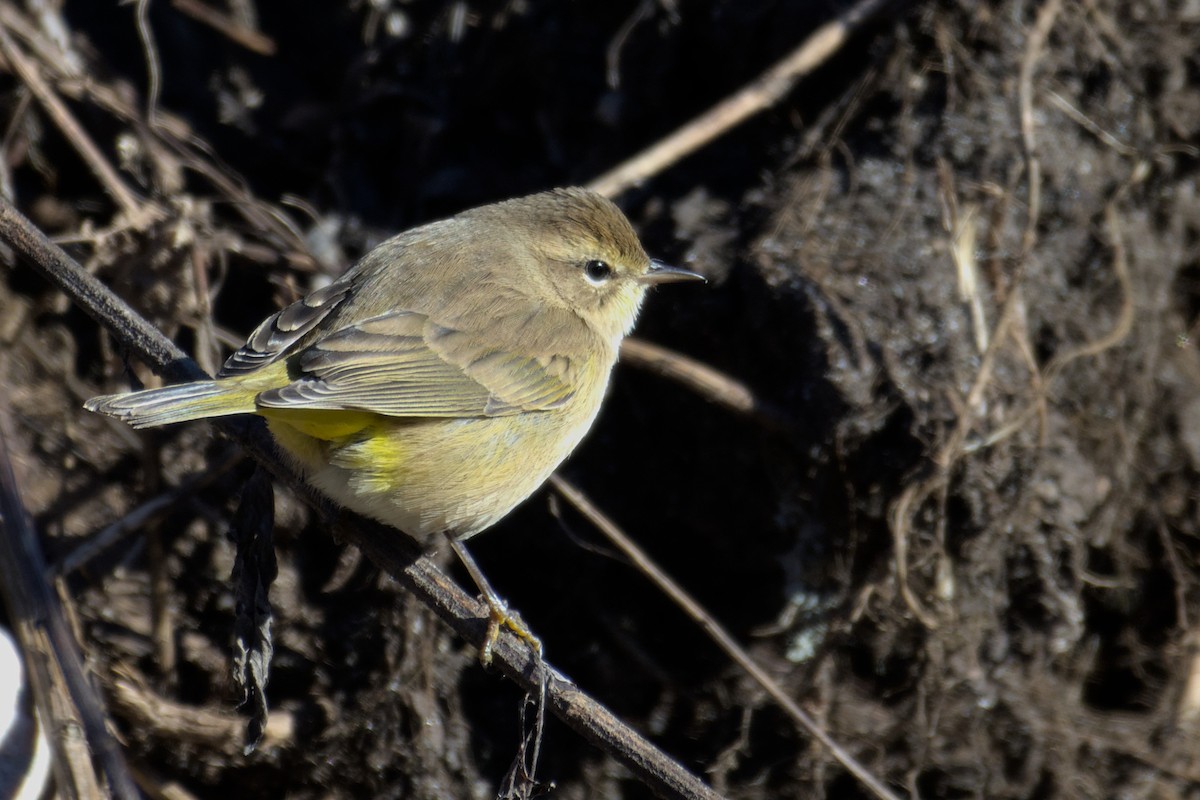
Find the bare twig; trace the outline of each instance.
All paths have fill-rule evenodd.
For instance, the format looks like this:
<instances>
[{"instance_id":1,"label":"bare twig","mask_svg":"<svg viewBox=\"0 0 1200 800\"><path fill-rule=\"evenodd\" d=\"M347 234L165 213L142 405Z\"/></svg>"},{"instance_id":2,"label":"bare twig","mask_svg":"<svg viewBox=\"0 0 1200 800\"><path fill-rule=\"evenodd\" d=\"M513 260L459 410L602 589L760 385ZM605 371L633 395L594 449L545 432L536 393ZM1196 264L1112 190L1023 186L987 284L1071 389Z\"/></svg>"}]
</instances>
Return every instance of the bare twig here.
<instances>
[{"instance_id":1,"label":"bare twig","mask_svg":"<svg viewBox=\"0 0 1200 800\"><path fill-rule=\"evenodd\" d=\"M1115 198L1105 206L1105 223L1113 254L1113 268L1121 290L1121 304L1117 319L1110 331L1098 338L1071 349L1056 357L1046 368L1046 380L1049 384L1068 364L1081 358L1094 357L1119 344L1127 338L1132 330L1135 318L1134 294L1126 251L1116 210L1117 199Z\"/></svg>"},{"instance_id":2,"label":"bare twig","mask_svg":"<svg viewBox=\"0 0 1200 800\"><path fill-rule=\"evenodd\" d=\"M799 79L812 71L838 50L855 30L874 15L887 0L860 0L852 8L812 33L800 46L748 85L670 135L591 182L589 188L610 197L619 195L701 148L750 117L776 103L790 91Z\"/></svg>"},{"instance_id":3,"label":"bare twig","mask_svg":"<svg viewBox=\"0 0 1200 800\"><path fill-rule=\"evenodd\" d=\"M113 706L142 728L153 731L166 740L199 745L228 756L241 756L245 719L236 714L178 703L154 693L145 686L141 676L127 668L117 667L111 685ZM291 713L284 711L272 711L264 725L263 747L285 747L295 743L296 720Z\"/></svg>"},{"instance_id":4,"label":"bare twig","mask_svg":"<svg viewBox=\"0 0 1200 800\"><path fill-rule=\"evenodd\" d=\"M146 547L147 574L149 578L151 627L150 635L155 651L155 665L160 674L173 683L176 679L174 673L177 661L174 634L175 622L170 601L172 582L166 561L166 554L163 544L163 530L155 520L143 528ZM161 454L152 437L143 433L145 444L140 448L143 476L146 490L152 494L159 494L162 489L162 467Z\"/></svg>"},{"instance_id":5,"label":"bare twig","mask_svg":"<svg viewBox=\"0 0 1200 800\"><path fill-rule=\"evenodd\" d=\"M136 0L135 13L136 28L141 41L147 69L146 120L152 128L156 124L159 99L161 91L161 70L156 43L148 19L149 0Z\"/></svg>"},{"instance_id":6,"label":"bare twig","mask_svg":"<svg viewBox=\"0 0 1200 800\"><path fill-rule=\"evenodd\" d=\"M653 12L655 5L655 0L643 0L620 27L607 48L606 55L606 73L607 83L610 89L617 89L620 85L620 66L621 52L626 41L635 28Z\"/></svg>"},{"instance_id":7,"label":"bare twig","mask_svg":"<svg viewBox=\"0 0 1200 800\"><path fill-rule=\"evenodd\" d=\"M1069 349L1053 358L1044 370L1044 377L1036 388L1035 397L1028 407L1011 421L977 441L964 445L964 452L992 446L1023 428L1035 413L1042 413L1054 382L1068 365L1079 359L1096 356L1118 345L1128 337L1135 321L1135 304L1134 289L1129 269L1127 255L1116 210L1119 200L1131 187L1144 180L1149 163L1141 160L1135 167L1129 180L1120 187L1105 206L1105 222L1113 254L1113 270L1121 290L1120 310L1112 329L1097 339Z\"/></svg>"},{"instance_id":8,"label":"bare twig","mask_svg":"<svg viewBox=\"0 0 1200 800\"><path fill-rule=\"evenodd\" d=\"M794 426L782 410L762 400L745 384L701 362L669 349L635 338L626 338L621 344L620 355L624 362L678 382L702 397L738 414L751 417L769 428L782 431L792 430Z\"/></svg>"},{"instance_id":9,"label":"bare twig","mask_svg":"<svg viewBox=\"0 0 1200 800\"><path fill-rule=\"evenodd\" d=\"M1035 68L1061 8L1061 0L1047 0L1040 9L1026 46L1026 51L1020 66L1018 83L1019 113L1022 142L1026 160L1028 189L1028 205L1027 220L1022 243L1022 265L1031 252L1036 241L1036 227L1040 217L1041 195L1040 160L1037 154L1033 105L1033 77Z\"/></svg>"},{"instance_id":10,"label":"bare twig","mask_svg":"<svg viewBox=\"0 0 1200 800\"><path fill-rule=\"evenodd\" d=\"M644 574L681 609L732 659L803 729L825 746L837 761L877 797L883 800L899 800L898 796L837 742L809 715L795 703L775 680L769 676L720 624L693 598L668 575L610 519L600 511L577 487L555 474L549 479L554 488L632 562Z\"/></svg>"},{"instance_id":11,"label":"bare twig","mask_svg":"<svg viewBox=\"0 0 1200 800\"><path fill-rule=\"evenodd\" d=\"M156 771L143 764L139 765L131 765L131 771L140 788L150 800L200 800L177 781L165 778Z\"/></svg>"},{"instance_id":12,"label":"bare twig","mask_svg":"<svg viewBox=\"0 0 1200 800\"><path fill-rule=\"evenodd\" d=\"M42 77L38 67L29 60L9 35L5 27L0 24L0 48L14 73L25 83L47 113L84 160L112 197L131 220L144 220L146 208L117 173L115 169L102 154L90 137Z\"/></svg>"},{"instance_id":13,"label":"bare twig","mask_svg":"<svg viewBox=\"0 0 1200 800\"><path fill-rule=\"evenodd\" d=\"M183 499L190 497L225 473L241 460L242 455L235 451L202 473L183 482L177 487L158 495L135 508L123 517L87 539L85 543L69 553L57 564L51 565L52 573L57 576L65 576L83 567L94 558L120 541L132 532L155 523Z\"/></svg>"},{"instance_id":14,"label":"bare twig","mask_svg":"<svg viewBox=\"0 0 1200 800\"><path fill-rule=\"evenodd\" d=\"M11 618L28 667L35 701L55 754L53 766L58 792L67 798L97 798L111 795L122 800L136 800L139 796L119 748L107 727L107 713L84 672L83 660L57 597L45 580L46 568L33 524L20 498L6 441L12 439L7 410L0 409L0 594Z\"/></svg>"},{"instance_id":15,"label":"bare twig","mask_svg":"<svg viewBox=\"0 0 1200 800\"><path fill-rule=\"evenodd\" d=\"M224 167L201 139L193 133L187 121L160 108L156 113L155 126L151 128L141 111L128 95L98 81L84 80L67 66L74 62L31 25L23 15L8 2L0 2L0 25L25 42L37 55L40 68L46 70L49 78L56 82L56 89L68 98L91 103L129 125L154 146L164 148L176 157L188 168L207 179L251 225L265 237L275 237L275 251L282 251L300 269L313 269L315 263L307 252L302 237L278 212L252 195L240 180ZM259 258L254 242L242 242L238 246L243 255ZM270 261L277 257L277 252L270 252Z\"/></svg>"},{"instance_id":16,"label":"bare twig","mask_svg":"<svg viewBox=\"0 0 1200 800\"><path fill-rule=\"evenodd\" d=\"M303 481L280 456L260 421L234 418L216 425L221 431L238 441L251 455L305 501L339 519L337 533L360 548L373 561L467 641L483 644L490 616L487 607L469 597L422 554L417 542L395 530L333 506L329 500ZM174 380L200 379L205 375L185 354L53 244L10 204L0 200L0 238L70 296L75 303L109 331L130 352L148 363L157 373ZM660 796L670 798L719 798L715 792L555 671L547 667L546 694L551 710L572 728L606 752ZM532 654L525 642L504 630L493 647L493 665L524 689L540 691L541 660Z\"/></svg>"},{"instance_id":17,"label":"bare twig","mask_svg":"<svg viewBox=\"0 0 1200 800\"><path fill-rule=\"evenodd\" d=\"M216 30L237 44L259 55L272 56L276 54L276 45L273 39L258 31L250 29L223 13L198 0L172 0L173 7Z\"/></svg>"},{"instance_id":18,"label":"bare twig","mask_svg":"<svg viewBox=\"0 0 1200 800\"><path fill-rule=\"evenodd\" d=\"M1137 149L1122 142L1114 135L1105 129L1055 91L1046 91L1046 97L1066 115L1097 138L1102 143L1123 155L1131 157L1139 156Z\"/></svg>"}]
</instances>

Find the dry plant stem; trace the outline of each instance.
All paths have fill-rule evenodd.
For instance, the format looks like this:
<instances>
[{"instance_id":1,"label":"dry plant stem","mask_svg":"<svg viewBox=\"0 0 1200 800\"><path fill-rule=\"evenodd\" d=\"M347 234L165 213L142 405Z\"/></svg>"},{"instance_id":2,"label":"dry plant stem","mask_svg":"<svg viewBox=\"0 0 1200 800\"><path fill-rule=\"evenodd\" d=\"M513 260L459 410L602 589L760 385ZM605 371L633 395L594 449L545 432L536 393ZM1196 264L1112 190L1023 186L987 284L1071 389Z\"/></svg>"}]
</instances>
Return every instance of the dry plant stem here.
<instances>
[{"instance_id":1,"label":"dry plant stem","mask_svg":"<svg viewBox=\"0 0 1200 800\"><path fill-rule=\"evenodd\" d=\"M926 499L942 490L954 465L965 453L966 440L974 421L974 415L992 378L994 364L1000 349L1007 342L1022 300L1021 286L1025 269L1036 242L1036 231L1040 210L1040 164L1036 152L1033 117L1033 71L1061 7L1061 0L1047 0L1040 10L1029 38L1020 71L1019 88L1019 113L1025 157L1029 199L1026 223L1023 233L1021 254L998 320L990 336L971 389L962 404L954 429L933 457L935 472L929 479L908 485L888 511L893 537L895 567L900 593L916 618L929 628L936 628L937 620L916 598L908 582L908 561L907 546L913 517Z\"/></svg>"},{"instance_id":2,"label":"dry plant stem","mask_svg":"<svg viewBox=\"0 0 1200 800\"><path fill-rule=\"evenodd\" d=\"M781 410L763 402L747 385L703 363L666 348L634 338L626 338L621 344L620 355L623 362L678 382L702 397L740 415L749 416L769 428L779 431L793 430L793 426Z\"/></svg>"},{"instance_id":3,"label":"dry plant stem","mask_svg":"<svg viewBox=\"0 0 1200 800\"><path fill-rule=\"evenodd\" d=\"M917 599L908 582L907 543L913 516L928 497L939 492L948 479L953 465L963 453L964 443L973 423L973 416L991 379L996 357L1007 338L1021 300L1020 288L1015 286L1006 299L999 318L991 333L988 346L984 353L972 387L961 407L955 428L933 457L935 473L926 480L908 485L889 510L890 525L893 534L894 558L900 592L909 608L921 623L931 629L937 627L937 620Z\"/></svg>"},{"instance_id":4,"label":"dry plant stem","mask_svg":"<svg viewBox=\"0 0 1200 800\"><path fill-rule=\"evenodd\" d=\"M467 595L424 556L416 542L398 531L333 506L330 501L306 483L283 461L260 421L233 418L217 425L303 500L339 519L337 533L358 548L468 642L482 643L486 632L490 610ZM53 244L7 201L0 200L0 238L62 290L83 310L109 331L128 352L147 362L158 374L173 380L194 380L206 377L191 359ZM630 770L634 776L662 798L715 800L719 795L580 690L564 676L547 666L546 694L551 710L572 728ZM524 641L504 630L493 648L493 665L527 691L540 691L540 665Z\"/></svg>"},{"instance_id":5,"label":"dry plant stem","mask_svg":"<svg viewBox=\"0 0 1200 800\"><path fill-rule=\"evenodd\" d=\"M150 800L200 800L197 797L176 781L163 778L160 774L144 765L131 765L131 772L139 787Z\"/></svg>"},{"instance_id":6,"label":"dry plant stem","mask_svg":"<svg viewBox=\"0 0 1200 800\"><path fill-rule=\"evenodd\" d=\"M1167 523L1161 516L1155 520L1155 528L1169 568L1174 586L1174 592L1175 610L1178 621L1178 629L1191 635L1192 629L1187 608L1187 595L1190 582L1182 566Z\"/></svg>"},{"instance_id":7,"label":"dry plant stem","mask_svg":"<svg viewBox=\"0 0 1200 800\"><path fill-rule=\"evenodd\" d=\"M79 79L82 70L80 66L81 60L75 51L65 49L60 38L48 35L39 13L31 10L30 14L39 17L37 22L29 19L9 1L0 3L0 24L7 28L21 40L42 67L49 68L57 77L68 76ZM66 25L55 25L66 31Z\"/></svg>"},{"instance_id":8,"label":"dry plant stem","mask_svg":"<svg viewBox=\"0 0 1200 800\"><path fill-rule=\"evenodd\" d=\"M53 768L58 794L68 798L96 798L110 796L124 800L136 800L139 795L122 756L121 749L108 730L107 713L85 673L82 658L59 600L47 581L45 563L32 522L21 501L6 444L11 438L7 409L0 409L0 596L11 619L25 659L36 705L54 754Z\"/></svg>"},{"instance_id":9,"label":"dry plant stem","mask_svg":"<svg viewBox=\"0 0 1200 800\"><path fill-rule=\"evenodd\" d=\"M135 0L135 18L138 35L141 41L147 69L146 119L151 127L155 125L157 117L157 111L161 88L161 70L155 41L148 20L148 11L150 0Z\"/></svg>"},{"instance_id":10,"label":"dry plant stem","mask_svg":"<svg viewBox=\"0 0 1200 800\"><path fill-rule=\"evenodd\" d=\"M198 0L172 0L172 6L187 15L213 28L237 44L257 54L264 56L274 56L276 51L275 41L258 31L247 28L225 14Z\"/></svg>"},{"instance_id":11,"label":"dry plant stem","mask_svg":"<svg viewBox=\"0 0 1200 800\"><path fill-rule=\"evenodd\" d=\"M176 654L174 643L174 621L170 601L172 582L169 574L161 527L156 521L145 526L146 550L150 589L151 636L156 653L155 666L161 675L173 682L175 678ZM161 453L151 440L142 449L143 474L147 491L154 494L162 492L162 472Z\"/></svg>"},{"instance_id":12,"label":"dry plant stem","mask_svg":"<svg viewBox=\"0 0 1200 800\"><path fill-rule=\"evenodd\" d=\"M148 690L133 672L118 666L111 684L112 705L140 728L152 731L166 740L194 745L230 756L241 756L245 719L234 713L227 714L207 708L201 708L171 701ZM291 745L295 743L296 720L290 712L273 710L268 717L260 747L267 748Z\"/></svg>"},{"instance_id":13,"label":"dry plant stem","mask_svg":"<svg viewBox=\"0 0 1200 800\"><path fill-rule=\"evenodd\" d=\"M1105 207L1105 223L1113 253L1113 270L1121 290L1121 307L1112 330L1097 339L1071 349L1055 357L1044 370L1044 378L1039 382L1035 396L1029 407L1014 419L976 442L963 446L966 452L992 446L1023 428L1035 413L1042 414L1053 383L1067 366L1078 359L1096 356L1118 345L1128 337L1135 321L1134 289L1129 271L1128 259L1116 210L1117 204L1127 190L1144 178L1143 169L1147 162L1139 162L1130 181L1123 185Z\"/></svg>"},{"instance_id":14,"label":"dry plant stem","mask_svg":"<svg viewBox=\"0 0 1200 800\"><path fill-rule=\"evenodd\" d=\"M1040 10L1028 40L1025 55L1020 66L1019 77L1019 107L1020 127L1028 174L1028 205L1027 222L1022 241L1022 264L1027 259L1036 241L1036 228L1040 215L1040 161L1037 155L1033 103L1033 80L1034 70L1061 8L1061 0L1046 0Z\"/></svg>"},{"instance_id":15,"label":"dry plant stem","mask_svg":"<svg viewBox=\"0 0 1200 800\"><path fill-rule=\"evenodd\" d=\"M1046 96L1056 107L1079 125L1088 131L1100 141L1122 155L1129 157L1136 158L1141 155L1137 149L1123 143L1059 94L1053 91L1047 91Z\"/></svg>"},{"instance_id":16,"label":"dry plant stem","mask_svg":"<svg viewBox=\"0 0 1200 800\"><path fill-rule=\"evenodd\" d=\"M312 269L314 265L302 246L302 236L287 222L249 193L239 179L231 175L210 151L207 145L192 132L186 121L160 109L156 111L155 125L151 128L141 111L119 92L99 82L83 79L66 67L73 61L58 49L56 43L49 41L11 4L0 0L0 25L21 39L36 53L41 68L47 70L63 95L76 101L89 102L127 124L144 137L152 138L156 144L165 148L185 166L206 178L255 229L275 237L277 250L283 250L298 269ZM256 244L241 241L238 246L247 255ZM103 168L108 165L93 147ZM49 96L57 102L57 94Z\"/></svg>"},{"instance_id":17,"label":"dry plant stem","mask_svg":"<svg viewBox=\"0 0 1200 800\"><path fill-rule=\"evenodd\" d=\"M842 46L852 32L875 14L887 0L861 0L854 7L815 31L799 47L741 90L722 101L672 134L591 182L589 188L612 198L637 185L699 149L755 114L775 104L790 91L798 80L818 67Z\"/></svg>"},{"instance_id":18,"label":"dry plant stem","mask_svg":"<svg viewBox=\"0 0 1200 800\"><path fill-rule=\"evenodd\" d=\"M606 516L576 487L558 475L549 478L554 488L613 544L667 596L702 628L717 645L731 658L801 727L828 749L833 757L877 797L883 800L899 800L898 796L839 744L790 698L780 685L764 671L718 622L711 617L702 606L671 578L612 521Z\"/></svg>"},{"instance_id":19,"label":"dry plant stem","mask_svg":"<svg viewBox=\"0 0 1200 800\"><path fill-rule=\"evenodd\" d=\"M42 77L37 66L28 59L9 35L5 27L0 25L0 48L14 73L24 82L63 134L73 145L104 187L131 220L140 220L143 216L143 204L125 184L108 160L104 157L86 132Z\"/></svg>"},{"instance_id":20,"label":"dry plant stem","mask_svg":"<svg viewBox=\"0 0 1200 800\"><path fill-rule=\"evenodd\" d=\"M157 522L174 506L211 483L242 460L241 453L235 451L202 473L183 482L178 487L169 490L138 506L120 519L89 538L59 562L51 565L47 578L67 575L86 566L91 560L132 533Z\"/></svg>"},{"instance_id":21,"label":"dry plant stem","mask_svg":"<svg viewBox=\"0 0 1200 800\"><path fill-rule=\"evenodd\" d=\"M1055 358L1046 368L1046 383L1052 382L1067 365L1079 359L1097 356L1124 341L1131 333L1135 320L1134 289L1129 271L1127 255L1116 210L1116 204L1119 197L1115 197L1105 206L1105 223L1113 253L1113 269L1121 290L1121 305L1117 320L1110 331L1099 338L1072 349ZM1132 182L1121 189L1122 194Z\"/></svg>"}]
</instances>

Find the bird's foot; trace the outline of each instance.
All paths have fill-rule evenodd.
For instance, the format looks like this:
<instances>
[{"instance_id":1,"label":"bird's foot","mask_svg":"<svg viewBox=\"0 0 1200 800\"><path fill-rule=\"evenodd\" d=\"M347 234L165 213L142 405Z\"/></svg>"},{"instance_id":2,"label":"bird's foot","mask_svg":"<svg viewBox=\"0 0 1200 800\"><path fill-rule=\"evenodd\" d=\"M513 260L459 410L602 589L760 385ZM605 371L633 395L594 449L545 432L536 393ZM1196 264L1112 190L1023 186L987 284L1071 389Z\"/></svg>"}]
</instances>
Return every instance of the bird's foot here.
<instances>
[{"instance_id":1,"label":"bird's foot","mask_svg":"<svg viewBox=\"0 0 1200 800\"><path fill-rule=\"evenodd\" d=\"M483 602L489 607L489 619L484 641L480 649L480 661L485 667L490 665L495 644L498 640L501 628L507 628L515 635L529 644L539 661L542 654L542 642L535 636L527 625L515 611L510 611L506 603L496 594L478 566L461 541L447 531L446 536L453 550L457 555L481 593Z\"/></svg>"},{"instance_id":2,"label":"bird's foot","mask_svg":"<svg viewBox=\"0 0 1200 800\"><path fill-rule=\"evenodd\" d=\"M480 650L480 661L483 666L489 666L492 660L492 650L499 637L501 628L507 628L515 635L527 643L539 658L542 653L542 643L533 633L517 612L508 609L507 604L492 593L485 593L483 599L489 607L489 619L484 642Z\"/></svg>"}]
</instances>

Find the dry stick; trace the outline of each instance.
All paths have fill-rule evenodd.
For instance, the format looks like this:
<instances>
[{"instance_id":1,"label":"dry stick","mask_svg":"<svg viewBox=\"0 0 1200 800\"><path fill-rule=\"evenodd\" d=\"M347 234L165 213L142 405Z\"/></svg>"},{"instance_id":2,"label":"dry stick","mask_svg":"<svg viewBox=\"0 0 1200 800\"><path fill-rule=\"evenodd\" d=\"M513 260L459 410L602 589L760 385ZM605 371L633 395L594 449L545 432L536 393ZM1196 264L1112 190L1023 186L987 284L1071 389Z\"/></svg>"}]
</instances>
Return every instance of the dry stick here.
<instances>
[{"instance_id":1,"label":"dry stick","mask_svg":"<svg viewBox=\"0 0 1200 800\"><path fill-rule=\"evenodd\" d=\"M58 90L71 99L90 102L128 124L145 137L156 136L158 143L183 160L186 166L208 179L257 230L266 231L278 237L282 247L290 248L289 256L296 256L301 249L298 244L304 238L252 196L215 158L204 143L192 132L185 120L158 109L153 130L133 105L120 93L103 84L81 79L67 68L68 58L49 42L10 3L0 2L0 28L8 29L27 44L37 55L42 65L58 83ZM295 267L311 269L310 259L303 253ZM107 163L92 146L102 166L107 168ZM57 102L59 98L51 92L50 97ZM205 161L197 153L201 153L211 161Z\"/></svg>"},{"instance_id":2,"label":"dry stick","mask_svg":"<svg viewBox=\"0 0 1200 800\"><path fill-rule=\"evenodd\" d=\"M777 431L791 431L795 427L782 410L763 401L745 384L703 363L666 348L635 338L626 338L621 344L620 355L623 362L678 382L702 397L740 415L749 416L767 427Z\"/></svg>"},{"instance_id":3,"label":"dry stick","mask_svg":"<svg viewBox=\"0 0 1200 800\"><path fill-rule=\"evenodd\" d=\"M747 119L777 102L791 90L798 80L819 66L841 47L851 34L881 8L887 0L861 0L853 8L816 30L795 50L765 72L757 79L664 139L591 182L588 187L609 197L617 196L704 146Z\"/></svg>"},{"instance_id":4,"label":"dry stick","mask_svg":"<svg viewBox=\"0 0 1200 800\"><path fill-rule=\"evenodd\" d=\"M57 563L50 565L51 572L46 575L48 581L60 576L67 576L86 565L104 551L112 547L134 531L156 523L176 505L185 499L191 497L231 469L242 460L242 454L237 451L232 451L220 461L203 472L184 481L177 487L166 491L138 506L123 517L89 538Z\"/></svg>"},{"instance_id":5,"label":"dry stick","mask_svg":"<svg viewBox=\"0 0 1200 800\"><path fill-rule=\"evenodd\" d=\"M132 220L141 220L144 214L143 204L126 185L75 118L67 109L58 96L43 79L37 66L28 59L9 35L5 26L0 25L0 48L14 73L24 82L63 134L72 144L116 202Z\"/></svg>"},{"instance_id":6,"label":"dry stick","mask_svg":"<svg viewBox=\"0 0 1200 800\"><path fill-rule=\"evenodd\" d=\"M151 629L150 633L156 656L155 660L158 673L174 683L178 680L175 671L177 660L173 634L174 620L169 600L171 586L163 544L163 535L159 524L150 524L145 530L146 551L149 576ZM147 84L145 116L150 128L155 127L162 79L157 47L148 19L150 0L135 0L135 24L142 46L147 72ZM160 453L155 446L141 448L145 462L144 471L148 490L154 493L159 492L162 475Z\"/></svg>"},{"instance_id":7,"label":"dry stick","mask_svg":"<svg viewBox=\"0 0 1200 800\"><path fill-rule=\"evenodd\" d=\"M336 532L357 547L467 641L475 643L483 642L489 618L488 608L466 594L423 555L416 541L394 529L339 508L304 481L283 461L260 421L232 418L216 426L244 446L251 455L306 502L338 519ZM493 665L526 690L539 691L542 672L547 674L546 696L554 713L579 733L630 770L633 775L661 797L704 800L716 800L719 795L571 683L565 676L541 662L521 640L505 630L493 647ZM0 237L107 330L130 352L149 364L159 374L171 380L196 380L206 377L192 360L51 242L8 202L0 199Z\"/></svg>"},{"instance_id":8,"label":"dry stick","mask_svg":"<svg viewBox=\"0 0 1200 800\"><path fill-rule=\"evenodd\" d=\"M161 70L156 43L148 21L149 0L135 0L135 19L137 32L142 45L147 70L146 117L147 122L152 128L156 125L158 104L161 91Z\"/></svg>"},{"instance_id":9,"label":"dry stick","mask_svg":"<svg viewBox=\"0 0 1200 800\"><path fill-rule=\"evenodd\" d=\"M765 672L722 626L693 598L668 575L611 520L576 487L558 475L553 475L549 481L559 493L605 536L706 632L723 651L743 668L792 719L826 747L837 761L882 800L900 800L896 795L827 733L791 699L779 684Z\"/></svg>"},{"instance_id":10,"label":"dry stick","mask_svg":"<svg viewBox=\"0 0 1200 800\"><path fill-rule=\"evenodd\" d=\"M131 766L131 771L140 788L150 800L201 800L196 796L177 781L166 778L153 769L143 764Z\"/></svg>"},{"instance_id":11,"label":"dry stick","mask_svg":"<svg viewBox=\"0 0 1200 800\"><path fill-rule=\"evenodd\" d=\"M1039 12L1027 42L1025 54L1020 65L1018 86L1020 127L1029 183L1029 199L1026 226L1023 234L1021 260L1022 266L1031 253L1036 240L1036 227L1040 217L1041 194L1040 161L1037 154L1033 105L1033 84L1034 70L1062 6L1062 0L1046 0Z\"/></svg>"},{"instance_id":12,"label":"dry stick","mask_svg":"<svg viewBox=\"0 0 1200 800\"><path fill-rule=\"evenodd\" d=\"M213 28L237 44L259 55L272 56L276 54L276 45L273 39L258 31L247 28L229 16L197 0L172 0L172 7Z\"/></svg>"},{"instance_id":13,"label":"dry stick","mask_svg":"<svg viewBox=\"0 0 1200 800\"><path fill-rule=\"evenodd\" d=\"M1128 259L1116 211L1118 202L1130 188L1144 179L1147 162L1141 161L1135 166L1133 175L1111 198L1105 208L1105 222L1113 253L1113 270L1121 290L1121 307L1112 329L1097 339L1072 348L1054 358L1043 371L1045 377L1040 381L1034 399L1026 409L1013 420L979 440L964 446L964 453L992 446L1022 429L1034 415L1043 412L1052 384L1068 365L1081 358L1094 357L1118 345L1128 337L1135 321L1134 288L1129 270Z\"/></svg>"},{"instance_id":14,"label":"dry stick","mask_svg":"<svg viewBox=\"0 0 1200 800\"><path fill-rule=\"evenodd\" d=\"M951 468L963 451L964 443L972 425L972 416L981 401L992 376L995 362L1015 320L1021 297L1018 286L1014 286L1005 301L982 358L972 386L962 406L954 430L932 458L936 473L925 481L907 486L889 510L889 520L893 535L894 559L900 592L910 610L925 627L932 629L937 628L937 621L931 613L925 610L910 588L907 577L907 543L910 523L921 503L933 493L940 490L949 478ZM1018 276L1024 271L1018 268Z\"/></svg>"},{"instance_id":15,"label":"dry stick","mask_svg":"<svg viewBox=\"0 0 1200 800\"><path fill-rule=\"evenodd\" d=\"M1034 114L1034 72L1062 6L1061 0L1046 0L1040 9L1027 41L1018 76L1018 108L1022 147L1025 161L1028 184L1028 198L1026 224L1022 235L1021 252L1010 290L1013 296L1020 296L1024 273L1037 240L1037 226L1040 219L1041 195L1041 167L1036 146ZM1039 423L1039 441L1043 441L1047 424L1047 414L1045 388L1048 384L1046 378L1039 373L1035 363L1030 371ZM964 452L968 430L961 419L956 431L958 439L954 446L960 452ZM1019 344L1024 351L1031 351L1025 335L1023 344ZM980 393L976 403L983 399Z\"/></svg>"},{"instance_id":16,"label":"dry stick","mask_svg":"<svg viewBox=\"0 0 1200 800\"><path fill-rule=\"evenodd\" d=\"M242 756L241 738L245 728L245 719L234 713L224 713L208 708L202 708L173 701L156 694L145 686L140 677L125 665L115 665L112 683L112 706L124 712L124 716L139 729L170 741L188 743L233 757ZM297 720L292 712L275 710L271 712L266 723L261 748L269 748L294 744L296 740Z\"/></svg>"},{"instance_id":17,"label":"dry stick","mask_svg":"<svg viewBox=\"0 0 1200 800\"><path fill-rule=\"evenodd\" d=\"M175 621L170 602L172 583L163 542L163 527L155 521L148 524L144 529L145 552L149 582L150 616L150 637L155 653L155 669L174 684L179 678L174 674L177 661L174 634ZM144 432L146 441L141 449L142 459L142 468L146 491L156 494L162 490L162 465L160 449L154 445L153 439Z\"/></svg>"},{"instance_id":18,"label":"dry stick","mask_svg":"<svg viewBox=\"0 0 1200 800\"><path fill-rule=\"evenodd\" d=\"M20 498L6 442L12 438L7 411L0 411L0 575L0 596L13 621L25 658L39 714L55 755L53 766L58 792L69 798L113 797L132 800L140 797L117 744L108 730L106 710L84 672L83 661L60 603L44 577L47 571L34 526ZM95 757L103 778L96 774L91 758Z\"/></svg>"}]
</instances>

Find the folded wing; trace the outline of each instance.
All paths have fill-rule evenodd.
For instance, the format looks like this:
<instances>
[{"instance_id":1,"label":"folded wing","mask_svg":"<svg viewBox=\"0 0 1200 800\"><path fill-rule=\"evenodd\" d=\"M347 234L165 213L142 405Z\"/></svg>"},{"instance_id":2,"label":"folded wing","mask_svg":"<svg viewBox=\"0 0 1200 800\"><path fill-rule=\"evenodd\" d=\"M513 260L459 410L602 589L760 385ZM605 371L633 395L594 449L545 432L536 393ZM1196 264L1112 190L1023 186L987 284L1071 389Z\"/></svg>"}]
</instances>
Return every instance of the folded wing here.
<instances>
[{"instance_id":1,"label":"folded wing","mask_svg":"<svg viewBox=\"0 0 1200 800\"><path fill-rule=\"evenodd\" d=\"M263 392L256 400L261 407L368 411L388 416L443 417L498 416L529 410L547 410L562 406L574 395L571 360L564 356L525 356L502 350L478 336L435 324L424 315L413 312L393 312L365 320L332 333L301 352L293 363L294 380L285 386Z\"/></svg>"},{"instance_id":2,"label":"folded wing","mask_svg":"<svg viewBox=\"0 0 1200 800\"><path fill-rule=\"evenodd\" d=\"M218 379L239 376L253 372L286 356L293 347L313 330L350 295L352 284L349 279L341 279L317 290L294 302L263 321L254 331L243 346L229 357L218 374Z\"/></svg>"}]
</instances>

